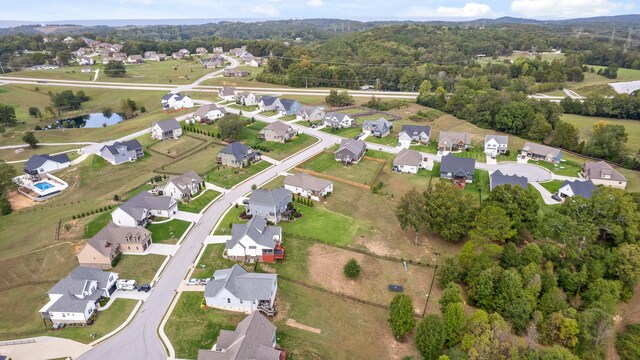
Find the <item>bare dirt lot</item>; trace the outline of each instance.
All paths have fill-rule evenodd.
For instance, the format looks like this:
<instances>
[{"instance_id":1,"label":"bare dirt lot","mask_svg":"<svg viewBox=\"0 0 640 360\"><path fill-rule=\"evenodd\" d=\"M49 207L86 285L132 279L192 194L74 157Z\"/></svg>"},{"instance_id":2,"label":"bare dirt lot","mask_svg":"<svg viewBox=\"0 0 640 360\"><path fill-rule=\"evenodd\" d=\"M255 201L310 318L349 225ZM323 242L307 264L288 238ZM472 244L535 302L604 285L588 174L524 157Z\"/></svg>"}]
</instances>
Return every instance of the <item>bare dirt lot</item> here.
<instances>
[{"instance_id":1,"label":"bare dirt lot","mask_svg":"<svg viewBox=\"0 0 640 360\"><path fill-rule=\"evenodd\" d=\"M384 305L388 305L397 293L392 292L387 289L389 283L404 286L404 292L412 297L415 312L421 314L424 308L426 298L433 276L433 269L408 264L408 268L406 272L401 263L389 261L342 249L319 244L315 244L310 248L309 265L311 281L329 290L341 293ZM352 257L361 265L362 270L358 279L354 280L347 279L343 272L343 266Z\"/></svg>"}]
</instances>

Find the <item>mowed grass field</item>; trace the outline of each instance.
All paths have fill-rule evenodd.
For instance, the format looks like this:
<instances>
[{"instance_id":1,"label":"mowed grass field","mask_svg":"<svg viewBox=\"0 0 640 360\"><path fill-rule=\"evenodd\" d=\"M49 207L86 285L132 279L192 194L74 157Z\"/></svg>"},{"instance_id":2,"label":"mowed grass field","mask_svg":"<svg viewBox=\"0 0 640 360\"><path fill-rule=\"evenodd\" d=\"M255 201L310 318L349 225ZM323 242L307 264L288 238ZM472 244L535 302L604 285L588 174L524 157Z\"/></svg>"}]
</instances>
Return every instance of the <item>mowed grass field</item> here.
<instances>
[{"instance_id":1,"label":"mowed grass field","mask_svg":"<svg viewBox=\"0 0 640 360\"><path fill-rule=\"evenodd\" d=\"M562 114L562 120L570 123L577 127L580 133L580 139L586 141L590 139L592 127L598 122L603 121L613 124L624 126L628 134L627 148L631 151L636 151L640 146L640 121L636 120L628 120L608 118L585 116L570 114Z\"/></svg>"},{"instance_id":2,"label":"mowed grass field","mask_svg":"<svg viewBox=\"0 0 640 360\"><path fill-rule=\"evenodd\" d=\"M362 159L356 164L345 166L340 162L335 160L333 152L324 152L319 155L302 164L301 168L307 169L313 171L351 181L367 185L372 185L379 170L384 164L373 160L366 159Z\"/></svg>"}]
</instances>

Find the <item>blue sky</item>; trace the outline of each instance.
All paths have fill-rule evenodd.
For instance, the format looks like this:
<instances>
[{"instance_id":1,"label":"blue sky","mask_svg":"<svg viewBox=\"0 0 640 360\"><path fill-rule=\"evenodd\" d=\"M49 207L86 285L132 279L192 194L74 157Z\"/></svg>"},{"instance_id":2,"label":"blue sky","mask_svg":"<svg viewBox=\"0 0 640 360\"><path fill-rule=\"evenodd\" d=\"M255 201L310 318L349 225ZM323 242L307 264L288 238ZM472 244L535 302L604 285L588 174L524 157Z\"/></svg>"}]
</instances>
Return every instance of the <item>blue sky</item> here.
<instances>
[{"instance_id":1,"label":"blue sky","mask_svg":"<svg viewBox=\"0 0 640 360\"><path fill-rule=\"evenodd\" d=\"M510 16L543 19L556 19L637 13L640 11L640 0L477 0L471 1L449 0L241 0L103 0L94 1L78 0L22 0L18 1L0 0L0 20L31 21L114 19L165 19L188 18L299 18L388 19L426 18L435 19L470 19L484 17L493 18L503 16Z\"/></svg>"}]
</instances>

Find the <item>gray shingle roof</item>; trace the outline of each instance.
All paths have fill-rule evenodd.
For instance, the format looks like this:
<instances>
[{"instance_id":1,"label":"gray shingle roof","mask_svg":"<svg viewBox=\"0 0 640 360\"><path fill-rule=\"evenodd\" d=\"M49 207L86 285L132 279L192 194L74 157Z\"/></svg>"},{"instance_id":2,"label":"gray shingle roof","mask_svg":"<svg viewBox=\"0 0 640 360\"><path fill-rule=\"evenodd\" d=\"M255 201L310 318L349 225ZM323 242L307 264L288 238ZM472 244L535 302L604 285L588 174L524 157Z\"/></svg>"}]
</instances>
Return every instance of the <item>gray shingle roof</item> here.
<instances>
[{"instance_id":1,"label":"gray shingle roof","mask_svg":"<svg viewBox=\"0 0 640 360\"><path fill-rule=\"evenodd\" d=\"M439 133L438 143L442 143L446 142L450 144L457 144L461 142L465 144L470 144L471 140L471 135L467 133L463 132L455 132L443 131Z\"/></svg>"},{"instance_id":2,"label":"gray shingle roof","mask_svg":"<svg viewBox=\"0 0 640 360\"><path fill-rule=\"evenodd\" d=\"M164 95L161 99L167 101L171 99L176 94L172 93L168 93Z\"/></svg>"},{"instance_id":3,"label":"gray shingle roof","mask_svg":"<svg viewBox=\"0 0 640 360\"><path fill-rule=\"evenodd\" d=\"M99 289L106 289L109 277L113 272L106 272L96 268L81 266L79 266L65 278L61 280L48 291L49 294L54 294L77 293L79 288L86 286L85 281L97 281L97 285Z\"/></svg>"},{"instance_id":4,"label":"gray shingle roof","mask_svg":"<svg viewBox=\"0 0 640 360\"><path fill-rule=\"evenodd\" d=\"M214 297L223 289L225 289L238 298L242 300L266 300L271 299L271 292L274 284L277 278L277 274L255 273L249 273L236 263L232 268L228 269L219 270L214 273L214 280L208 282L205 288L205 297Z\"/></svg>"},{"instance_id":5,"label":"gray shingle roof","mask_svg":"<svg viewBox=\"0 0 640 360\"><path fill-rule=\"evenodd\" d=\"M284 109L288 111L289 110L298 102L295 100L283 98L279 100L280 102L284 108Z\"/></svg>"},{"instance_id":6,"label":"gray shingle roof","mask_svg":"<svg viewBox=\"0 0 640 360\"><path fill-rule=\"evenodd\" d=\"M442 157L442 159L440 171L446 173L450 173L454 174L462 172L466 175L473 174L475 169L475 164L476 160L473 158L463 158L454 156L451 153L447 155Z\"/></svg>"},{"instance_id":7,"label":"gray shingle roof","mask_svg":"<svg viewBox=\"0 0 640 360\"><path fill-rule=\"evenodd\" d=\"M315 191L319 191L323 190L332 184L332 182L328 180L320 178L315 177L311 175L304 173L299 173L290 176L286 176L284 182L285 185L288 185L301 188L307 190Z\"/></svg>"},{"instance_id":8,"label":"gray shingle roof","mask_svg":"<svg viewBox=\"0 0 640 360\"><path fill-rule=\"evenodd\" d=\"M373 121L365 121L363 124L363 129L368 129L372 131L375 131L384 132L392 127L392 123L387 120L384 118L380 118L380 119Z\"/></svg>"},{"instance_id":9,"label":"gray shingle roof","mask_svg":"<svg viewBox=\"0 0 640 360\"><path fill-rule=\"evenodd\" d=\"M90 246L92 247L105 256L109 256L115 251L119 244L127 242L127 239L132 242L141 242L151 235L150 231L142 227L125 227L119 226L111 221L105 226L98 233L88 240L86 246Z\"/></svg>"},{"instance_id":10,"label":"gray shingle roof","mask_svg":"<svg viewBox=\"0 0 640 360\"><path fill-rule=\"evenodd\" d=\"M288 133L291 128L292 130L291 126L284 123L280 121L276 121L269 124L263 128L259 133L263 133L263 131L269 131L269 130L274 132L279 136L284 136Z\"/></svg>"},{"instance_id":11,"label":"gray shingle roof","mask_svg":"<svg viewBox=\"0 0 640 360\"><path fill-rule=\"evenodd\" d=\"M220 91L220 94L223 96L228 96L235 95L236 89L235 87L228 87L224 86Z\"/></svg>"},{"instance_id":12,"label":"gray shingle roof","mask_svg":"<svg viewBox=\"0 0 640 360\"><path fill-rule=\"evenodd\" d=\"M203 117L205 117L209 112L218 109L222 114L226 114L226 109L223 107L219 107L215 104L207 104L200 107L195 111L194 116Z\"/></svg>"},{"instance_id":13,"label":"gray shingle roof","mask_svg":"<svg viewBox=\"0 0 640 360\"><path fill-rule=\"evenodd\" d=\"M231 239L227 241L226 246L227 249L233 248L240 240L246 236L250 238L258 244L265 247L274 248L276 244L274 237L277 236L281 238L282 231L281 227L275 226L268 226L267 221L263 218L255 215L247 224L233 224L231 234L232 235Z\"/></svg>"},{"instance_id":14,"label":"gray shingle roof","mask_svg":"<svg viewBox=\"0 0 640 360\"><path fill-rule=\"evenodd\" d=\"M278 98L273 96L262 96L259 101L263 103L265 104L263 105L269 106L273 104Z\"/></svg>"},{"instance_id":15,"label":"gray shingle roof","mask_svg":"<svg viewBox=\"0 0 640 360\"><path fill-rule=\"evenodd\" d=\"M251 148L239 142L235 142L228 145L220 151L220 153L229 154L233 155L237 161L242 161L245 157L247 155L253 152Z\"/></svg>"},{"instance_id":16,"label":"gray shingle roof","mask_svg":"<svg viewBox=\"0 0 640 360\"><path fill-rule=\"evenodd\" d=\"M628 181L623 175L608 164L604 161L599 161L595 162L591 161L586 161L583 167L583 169L585 176L591 179L597 179L617 181ZM606 175L610 178L605 178Z\"/></svg>"},{"instance_id":17,"label":"gray shingle roof","mask_svg":"<svg viewBox=\"0 0 640 360\"><path fill-rule=\"evenodd\" d=\"M423 159L422 153L414 150L404 149L397 154L393 161L393 165L396 165L419 166Z\"/></svg>"},{"instance_id":18,"label":"gray shingle roof","mask_svg":"<svg viewBox=\"0 0 640 360\"><path fill-rule=\"evenodd\" d=\"M135 140L131 140L122 142L115 142L111 145L107 145L102 148L101 151L106 148L111 154L115 155L119 153L118 148L122 147L126 148L126 151L131 151L136 149L140 149L143 147L142 146L139 141L134 139Z\"/></svg>"},{"instance_id":19,"label":"gray shingle roof","mask_svg":"<svg viewBox=\"0 0 640 360\"><path fill-rule=\"evenodd\" d=\"M548 156L555 158L562 150L548 146L530 142L526 142L521 149L524 151L539 155Z\"/></svg>"},{"instance_id":20,"label":"gray shingle roof","mask_svg":"<svg viewBox=\"0 0 640 360\"><path fill-rule=\"evenodd\" d=\"M154 210L169 210L171 206L175 201L170 196L156 196L144 191L143 191L120 205L120 209L135 219L142 219L145 210L153 209Z\"/></svg>"},{"instance_id":21,"label":"gray shingle roof","mask_svg":"<svg viewBox=\"0 0 640 360\"><path fill-rule=\"evenodd\" d=\"M181 127L179 123L176 119L168 119L170 120L161 121L156 123L160 128L163 132L174 131L172 130L180 129Z\"/></svg>"},{"instance_id":22,"label":"gray shingle roof","mask_svg":"<svg viewBox=\"0 0 640 360\"><path fill-rule=\"evenodd\" d=\"M84 311L89 303L96 300L90 299L81 299L69 294L63 294L63 296L61 297L46 310L52 312L64 312L75 313L84 312Z\"/></svg>"},{"instance_id":23,"label":"gray shingle roof","mask_svg":"<svg viewBox=\"0 0 640 360\"><path fill-rule=\"evenodd\" d=\"M269 206L274 206L281 203L284 199L290 199L292 196L292 192L284 188L276 188L271 190L257 189L252 192L249 197L249 204L257 204Z\"/></svg>"},{"instance_id":24,"label":"gray shingle roof","mask_svg":"<svg viewBox=\"0 0 640 360\"><path fill-rule=\"evenodd\" d=\"M580 196L584 198L591 198L594 190L596 189L596 187L591 180L585 181L571 181L565 180L560 188L566 187L564 186L569 185L576 196Z\"/></svg>"},{"instance_id":25,"label":"gray shingle roof","mask_svg":"<svg viewBox=\"0 0 640 360\"><path fill-rule=\"evenodd\" d=\"M34 155L30 157L27 161L24 166L25 171L35 171L41 166L48 160L56 162L60 164L70 162L70 160L67 154L52 155L44 154Z\"/></svg>"},{"instance_id":26,"label":"gray shingle roof","mask_svg":"<svg viewBox=\"0 0 640 360\"><path fill-rule=\"evenodd\" d=\"M493 139L499 144L509 145L508 144L508 136L502 135L486 135L485 138L485 143L486 143L492 139Z\"/></svg>"},{"instance_id":27,"label":"gray shingle roof","mask_svg":"<svg viewBox=\"0 0 640 360\"><path fill-rule=\"evenodd\" d=\"M168 183L173 183L181 192L185 194L190 193L190 189L187 189L187 185L191 185L194 181L199 184L203 182L202 178L194 171L190 171L181 175L175 175L170 177Z\"/></svg>"},{"instance_id":28,"label":"gray shingle roof","mask_svg":"<svg viewBox=\"0 0 640 360\"><path fill-rule=\"evenodd\" d=\"M341 142L340 146L336 153L346 150L346 151L350 152L356 156L362 153L366 148L366 144L364 141L358 140L347 139L343 139Z\"/></svg>"},{"instance_id":29,"label":"gray shingle roof","mask_svg":"<svg viewBox=\"0 0 640 360\"><path fill-rule=\"evenodd\" d=\"M490 188L492 191L495 187L508 184L514 186L519 186L524 189L528 188L527 178L523 176L511 175L507 175L503 174L499 169L490 175Z\"/></svg>"},{"instance_id":30,"label":"gray shingle roof","mask_svg":"<svg viewBox=\"0 0 640 360\"><path fill-rule=\"evenodd\" d=\"M344 120L345 116L346 118L350 118L348 115L348 114L339 113L335 112L327 112L325 115L325 120L330 120L335 117L339 122L342 122Z\"/></svg>"}]
</instances>

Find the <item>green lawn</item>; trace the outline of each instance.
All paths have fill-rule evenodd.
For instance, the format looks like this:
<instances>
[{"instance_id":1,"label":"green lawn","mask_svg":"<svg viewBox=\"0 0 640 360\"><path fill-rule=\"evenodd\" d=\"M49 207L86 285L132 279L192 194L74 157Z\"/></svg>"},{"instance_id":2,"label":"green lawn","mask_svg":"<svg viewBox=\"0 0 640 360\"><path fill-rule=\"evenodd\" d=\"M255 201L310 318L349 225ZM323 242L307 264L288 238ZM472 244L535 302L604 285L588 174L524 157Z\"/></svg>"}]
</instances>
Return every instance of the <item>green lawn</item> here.
<instances>
[{"instance_id":1,"label":"green lawn","mask_svg":"<svg viewBox=\"0 0 640 360\"><path fill-rule=\"evenodd\" d=\"M161 141L157 141L147 147L150 149L174 158L194 149L199 146L205 143L207 138L203 136L198 137L194 136L190 133L186 133L186 134L178 139L169 140Z\"/></svg>"},{"instance_id":2,"label":"green lawn","mask_svg":"<svg viewBox=\"0 0 640 360\"><path fill-rule=\"evenodd\" d=\"M489 196L490 191L489 184L489 175L487 171L481 170L476 169L474 173L474 178L473 183L466 184L464 191L473 194L480 202Z\"/></svg>"},{"instance_id":3,"label":"green lawn","mask_svg":"<svg viewBox=\"0 0 640 360\"><path fill-rule=\"evenodd\" d=\"M374 178L383 164L372 160L362 159L355 165L344 166L341 162L336 161L334 158L334 154L330 152L324 152L319 155L306 162L301 165L302 168L348 180L368 185L372 185L375 179Z\"/></svg>"},{"instance_id":4,"label":"green lawn","mask_svg":"<svg viewBox=\"0 0 640 360\"><path fill-rule=\"evenodd\" d=\"M475 158L477 162L486 162L486 155L482 146L476 146L474 147L469 149L469 151L453 152L452 155L457 157L466 158Z\"/></svg>"},{"instance_id":5,"label":"green lawn","mask_svg":"<svg viewBox=\"0 0 640 360\"><path fill-rule=\"evenodd\" d=\"M597 117L585 116L569 114L563 114L561 119L572 124L578 128L581 139L587 141L590 137L590 133L593 127L598 121L605 121L614 124L624 126L628 134L627 148L631 151L636 151L640 146L640 121L634 120L627 120Z\"/></svg>"},{"instance_id":6,"label":"green lawn","mask_svg":"<svg viewBox=\"0 0 640 360\"><path fill-rule=\"evenodd\" d=\"M68 327L63 330L47 333L48 336L52 336L66 338L87 344L109 333L114 330L123 323L129 316L135 307L137 301L130 299L116 299L107 310L99 312L97 319L93 325L84 327Z\"/></svg>"},{"instance_id":7,"label":"green lawn","mask_svg":"<svg viewBox=\"0 0 640 360\"><path fill-rule=\"evenodd\" d=\"M432 154L437 154L438 150L438 147L437 142L430 142L428 146L422 145L411 145L410 148L411 150L415 150L420 152L424 152Z\"/></svg>"},{"instance_id":8,"label":"green lawn","mask_svg":"<svg viewBox=\"0 0 640 360\"><path fill-rule=\"evenodd\" d=\"M380 138L373 136L368 136L365 140L366 142L390 146L396 146L398 142L397 135L398 134L392 133L387 136L382 138Z\"/></svg>"},{"instance_id":9,"label":"green lawn","mask_svg":"<svg viewBox=\"0 0 640 360\"><path fill-rule=\"evenodd\" d=\"M178 160L173 160L171 164L161 167L159 171L163 171L174 174L181 174L192 170L199 174L205 174L217 166L215 162L217 154L224 146L210 141L205 147L201 147Z\"/></svg>"},{"instance_id":10,"label":"green lawn","mask_svg":"<svg viewBox=\"0 0 640 360\"><path fill-rule=\"evenodd\" d=\"M211 190L206 190L196 198L185 204L181 203L178 204L178 209L182 211L192 212L194 213L198 213L217 197L221 194L217 191Z\"/></svg>"},{"instance_id":11,"label":"green lawn","mask_svg":"<svg viewBox=\"0 0 640 360\"><path fill-rule=\"evenodd\" d=\"M617 72L618 77L612 81L618 81L622 82L625 81L629 81L640 80L640 70L624 68L619 68ZM586 65L593 68L596 72L600 69L604 69L606 67L602 66L592 65ZM610 81L612 80L606 79Z\"/></svg>"},{"instance_id":12,"label":"green lawn","mask_svg":"<svg viewBox=\"0 0 640 360\"><path fill-rule=\"evenodd\" d=\"M279 118L279 120L284 121L289 121L294 120L296 119L296 115L285 115L287 116L283 116Z\"/></svg>"},{"instance_id":13,"label":"green lawn","mask_svg":"<svg viewBox=\"0 0 640 360\"><path fill-rule=\"evenodd\" d=\"M350 243L359 231L363 230L364 226L356 220L350 217L328 210L322 208L305 206L297 203L293 205L304 215L302 217L291 222L282 222L278 224L283 228L285 247L287 243L287 236L289 235L311 238L324 242L342 245L346 245Z\"/></svg>"},{"instance_id":14,"label":"green lawn","mask_svg":"<svg viewBox=\"0 0 640 360\"><path fill-rule=\"evenodd\" d=\"M201 303L204 295L200 292L183 292L165 326L164 330L169 338L178 358L193 359L197 357L199 349L211 349L217 337L222 329L227 330L234 330L236 326L246 315L242 313L231 312L215 309L205 308L201 308Z\"/></svg>"},{"instance_id":15,"label":"green lawn","mask_svg":"<svg viewBox=\"0 0 640 360\"><path fill-rule=\"evenodd\" d=\"M256 137L244 139L242 142L247 145L253 147L257 145L265 146L271 149L267 152L263 151L264 155L273 158L277 160L281 160L300 151L316 142L316 138L306 134L300 134L293 139L284 143L273 142L265 141Z\"/></svg>"},{"instance_id":16,"label":"green lawn","mask_svg":"<svg viewBox=\"0 0 640 360\"><path fill-rule=\"evenodd\" d=\"M548 182L542 183L540 185L550 192L552 193L556 193L560 188L564 181L558 180L553 180Z\"/></svg>"},{"instance_id":17,"label":"green lawn","mask_svg":"<svg viewBox=\"0 0 640 360\"><path fill-rule=\"evenodd\" d=\"M223 258L222 254L225 248L225 244L211 244L207 245L201 258L192 275L193 278L212 278L215 271L221 269L228 268L234 265L234 261Z\"/></svg>"},{"instance_id":18,"label":"green lawn","mask_svg":"<svg viewBox=\"0 0 640 360\"><path fill-rule=\"evenodd\" d=\"M246 210L244 206L234 206L226 213L225 217L221 220L219 225L213 234L216 235L229 235L231 231L231 224L238 223L247 222L239 218L240 214Z\"/></svg>"},{"instance_id":19,"label":"green lawn","mask_svg":"<svg viewBox=\"0 0 640 360\"><path fill-rule=\"evenodd\" d=\"M269 110L271 111L265 111L260 113L260 115L267 116L265 117L270 117L275 115L278 114L278 111L274 110Z\"/></svg>"},{"instance_id":20,"label":"green lawn","mask_svg":"<svg viewBox=\"0 0 640 360\"><path fill-rule=\"evenodd\" d=\"M153 224L148 225L147 230L151 231L152 235L152 239L153 243L174 244L180 239L191 223L187 221L176 219L163 223Z\"/></svg>"},{"instance_id":21,"label":"green lawn","mask_svg":"<svg viewBox=\"0 0 640 360\"><path fill-rule=\"evenodd\" d=\"M237 184L238 184L252 176L270 167L272 165L265 161L261 161L253 164L246 168L238 168L222 166L215 168L203 176L203 179L208 182L215 184L228 189Z\"/></svg>"},{"instance_id":22,"label":"green lawn","mask_svg":"<svg viewBox=\"0 0 640 360\"><path fill-rule=\"evenodd\" d=\"M330 128L324 127L326 128L321 129L321 131L335 135L347 138L353 138L362 132L362 130L360 127L340 128L341 129Z\"/></svg>"},{"instance_id":23,"label":"green lawn","mask_svg":"<svg viewBox=\"0 0 640 360\"><path fill-rule=\"evenodd\" d=\"M165 256L153 254L141 255L125 255L123 254L116 266L110 270L119 274L119 278L124 279L133 279L139 284L149 284L165 259Z\"/></svg>"},{"instance_id":24,"label":"green lawn","mask_svg":"<svg viewBox=\"0 0 640 360\"><path fill-rule=\"evenodd\" d=\"M94 216L87 224L85 227L84 236L86 238L92 237L96 234L112 220L111 213L116 208L109 210Z\"/></svg>"},{"instance_id":25,"label":"green lawn","mask_svg":"<svg viewBox=\"0 0 640 360\"><path fill-rule=\"evenodd\" d=\"M530 160L527 162L530 164L535 164L543 167L549 170L555 174L560 175L576 177L581 170L582 165L572 160L562 160L558 165L544 161L540 161Z\"/></svg>"},{"instance_id":26,"label":"green lawn","mask_svg":"<svg viewBox=\"0 0 640 360\"><path fill-rule=\"evenodd\" d=\"M232 104L228 106L230 107L241 110L245 112L253 112L257 110L259 106L255 105L249 106L244 106L237 104Z\"/></svg>"}]
</instances>

